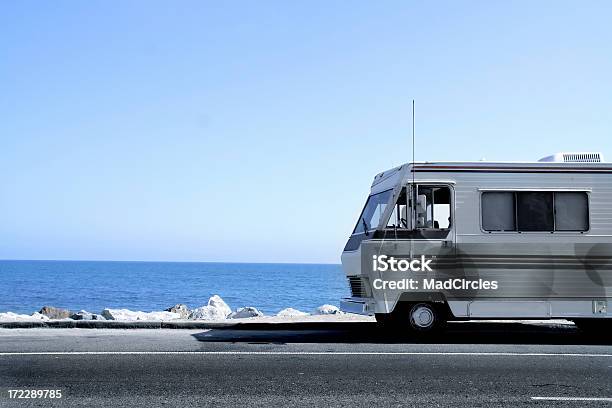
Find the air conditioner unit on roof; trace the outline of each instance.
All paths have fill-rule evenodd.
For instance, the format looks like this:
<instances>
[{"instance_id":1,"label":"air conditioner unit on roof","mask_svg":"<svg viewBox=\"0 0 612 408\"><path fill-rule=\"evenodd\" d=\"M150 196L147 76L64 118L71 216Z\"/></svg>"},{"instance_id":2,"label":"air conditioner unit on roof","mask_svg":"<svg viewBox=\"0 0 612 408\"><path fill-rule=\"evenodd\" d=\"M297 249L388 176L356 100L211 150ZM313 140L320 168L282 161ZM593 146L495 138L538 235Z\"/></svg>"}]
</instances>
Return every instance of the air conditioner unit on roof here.
<instances>
[{"instance_id":1,"label":"air conditioner unit on roof","mask_svg":"<svg viewBox=\"0 0 612 408\"><path fill-rule=\"evenodd\" d=\"M562 152L549 156L545 157L539 160L539 162L552 162L575 163L598 163L604 161L603 154L598 152Z\"/></svg>"}]
</instances>

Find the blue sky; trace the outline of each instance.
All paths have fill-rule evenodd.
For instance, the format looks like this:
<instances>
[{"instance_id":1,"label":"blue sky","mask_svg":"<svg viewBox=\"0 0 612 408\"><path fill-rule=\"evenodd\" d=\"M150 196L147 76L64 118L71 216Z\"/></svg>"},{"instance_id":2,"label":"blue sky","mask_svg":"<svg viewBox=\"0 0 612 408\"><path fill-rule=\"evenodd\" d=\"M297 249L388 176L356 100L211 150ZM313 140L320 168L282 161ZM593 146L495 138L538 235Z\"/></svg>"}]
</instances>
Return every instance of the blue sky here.
<instances>
[{"instance_id":1,"label":"blue sky","mask_svg":"<svg viewBox=\"0 0 612 408\"><path fill-rule=\"evenodd\" d=\"M137 1L39 2L0 2L0 259L86 259L271 262L336 262L363 203L375 173L410 160L411 99L416 99L417 160L534 160L559 150L600 151L612 156L612 3L608 2L480 2L334 1L274 2Z\"/></svg>"}]
</instances>

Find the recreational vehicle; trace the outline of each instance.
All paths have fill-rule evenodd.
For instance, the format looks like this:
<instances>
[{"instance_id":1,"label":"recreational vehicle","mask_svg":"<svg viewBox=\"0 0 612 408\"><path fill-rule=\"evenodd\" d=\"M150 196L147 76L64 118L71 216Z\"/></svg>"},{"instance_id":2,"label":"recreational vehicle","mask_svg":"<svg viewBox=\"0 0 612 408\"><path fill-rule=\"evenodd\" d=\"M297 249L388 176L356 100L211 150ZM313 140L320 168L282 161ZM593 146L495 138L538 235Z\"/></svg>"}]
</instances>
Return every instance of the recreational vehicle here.
<instances>
[{"instance_id":1,"label":"recreational vehicle","mask_svg":"<svg viewBox=\"0 0 612 408\"><path fill-rule=\"evenodd\" d=\"M488 319L570 319L585 328L612 321L612 169L599 153L559 153L534 162L422 162L402 165L376 175L368 198L342 254L342 263L352 295L340 302L345 312L373 315L383 324L428 331L449 320Z\"/></svg>"}]
</instances>

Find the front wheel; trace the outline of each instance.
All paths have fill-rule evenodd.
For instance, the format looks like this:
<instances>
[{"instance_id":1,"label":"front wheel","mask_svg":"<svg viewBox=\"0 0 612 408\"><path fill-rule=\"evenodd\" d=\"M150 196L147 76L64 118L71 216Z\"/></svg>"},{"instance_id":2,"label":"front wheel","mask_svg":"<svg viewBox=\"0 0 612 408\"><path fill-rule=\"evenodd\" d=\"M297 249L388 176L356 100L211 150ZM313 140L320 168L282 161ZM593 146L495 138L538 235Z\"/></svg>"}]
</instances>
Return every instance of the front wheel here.
<instances>
[{"instance_id":1,"label":"front wheel","mask_svg":"<svg viewBox=\"0 0 612 408\"><path fill-rule=\"evenodd\" d=\"M444 327L446 320L442 308L430 303L410 303L399 306L393 313L387 314L376 314L376 319L380 329L396 332L401 332L424 333L433 332Z\"/></svg>"},{"instance_id":2,"label":"front wheel","mask_svg":"<svg viewBox=\"0 0 612 408\"><path fill-rule=\"evenodd\" d=\"M434 306L428 303L418 303L413 305L409 313L409 321L411 329L420 332L429 332L441 327L444 322L440 313Z\"/></svg>"}]
</instances>

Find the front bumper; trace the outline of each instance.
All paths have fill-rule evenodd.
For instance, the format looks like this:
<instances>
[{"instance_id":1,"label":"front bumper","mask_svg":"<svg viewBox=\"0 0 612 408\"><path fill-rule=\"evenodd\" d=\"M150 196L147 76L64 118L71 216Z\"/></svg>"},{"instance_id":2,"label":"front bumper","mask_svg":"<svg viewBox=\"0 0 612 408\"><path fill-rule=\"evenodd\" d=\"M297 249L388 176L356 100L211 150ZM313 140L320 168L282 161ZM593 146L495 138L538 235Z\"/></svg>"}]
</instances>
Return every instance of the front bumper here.
<instances>
[{"instance_id":1,"label":"front bumper","mask_svg":"<svg viewBox=\"0 0 612 408\"><path fill-rule=\"evenodd\" d=\"M345 298L341 299L340 304L340 308L343 312L370 316L374 314L374 302L372 299L351 297L352 298Z\"/></svg>"}]
</instances>

